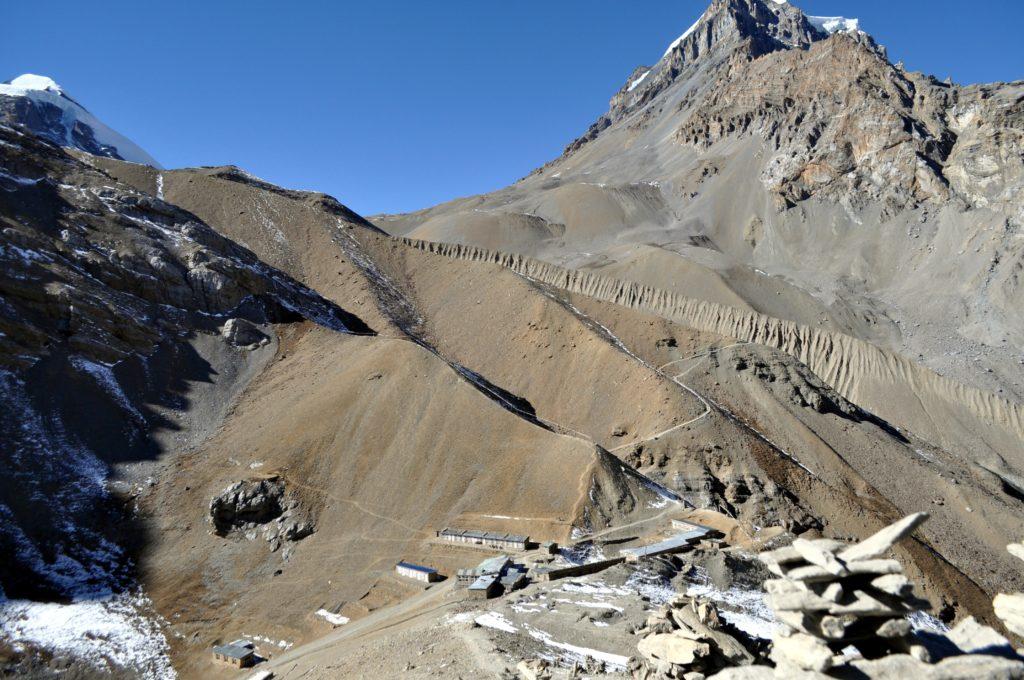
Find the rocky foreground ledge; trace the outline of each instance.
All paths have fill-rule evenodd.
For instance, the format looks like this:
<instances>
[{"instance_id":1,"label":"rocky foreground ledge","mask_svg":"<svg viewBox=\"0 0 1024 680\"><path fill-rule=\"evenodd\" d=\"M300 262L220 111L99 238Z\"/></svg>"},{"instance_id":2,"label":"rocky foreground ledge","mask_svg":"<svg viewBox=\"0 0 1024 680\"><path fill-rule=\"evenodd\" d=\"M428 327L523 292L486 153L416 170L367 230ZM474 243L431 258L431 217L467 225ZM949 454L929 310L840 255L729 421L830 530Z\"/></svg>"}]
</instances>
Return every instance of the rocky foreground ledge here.
<instances>
[{"instance_id":1,"label":"rocky foreground ledge","mask_svg":"<svg viewBox=\"0 0 1024 680\"><path fill-rule=\"evenodd\" d=\"M1007 637L969 617L947 633L912 631L910 618L929 606L916 595L898 560L884 558L887 552L927 519L927 513L916 513L855 544L830 539L796 540L790 546L762 553L758 557L777 578L764 582L769 604L781 625L768 652L721 621L713 604L682 596L649 617L630 670L637 680L668 678L695 680L711 677L721 680L758 680L782 678L888 678L999 679L1024 678L1024 650L1015 650ZM1011 633L1024 634L1024 594L997 595L994 609ZM1024 559L1024 545L1012 544L1009 552Z\"/></svg>"},{"instance_id":2,"label":"rocky foreground ledge","mask_svg":"<svg viewBox=\"0 0 1024 680\"><path fill-rule=\"evenodd\" d=\"M947 632L919 626L930 603L917 596L899 561L887 557L892 547L928 519L927 513L915 513L855 544L831 539L795 540L791 545L760 553L759 559L775 577L763 583L778 626L771 642L751 637L721 616L715 603L698 596L680 595L652 613L635 633L640 637L636 653L625 672L635 680L705 680L858 679L1011 680L1024 678L1024 649L1016 649L1002 633L969 617ZM1011 634L1024 636L1024 594L999 594L994 600L994 610ZM542 658L520 662L517 676L531 680L565 677L566 669L550 666ZM1024 560L1024 544L1010 544L1010 553ZM570 669L567 677L575 677L580 669Z\"/></svg>"}]
</instances>

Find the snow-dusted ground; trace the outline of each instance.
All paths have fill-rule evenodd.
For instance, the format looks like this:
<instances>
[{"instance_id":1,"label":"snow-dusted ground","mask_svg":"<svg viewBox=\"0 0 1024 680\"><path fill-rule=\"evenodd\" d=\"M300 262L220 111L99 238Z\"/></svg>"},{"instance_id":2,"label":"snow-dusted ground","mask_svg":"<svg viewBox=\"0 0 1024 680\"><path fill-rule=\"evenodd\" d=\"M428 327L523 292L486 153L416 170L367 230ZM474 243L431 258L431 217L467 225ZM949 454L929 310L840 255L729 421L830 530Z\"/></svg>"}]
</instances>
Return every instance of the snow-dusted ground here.
<instances>
[{"instance_id":1,"label":"snow-dusted ground","mask_svg":"<svg viewBox=\"0 0 1024 680\"><path fill-rule=\"evenodd\" d=\"M129 563L121 548L80 520L104 511L106 467L95 455L64 430L61 422L42 417L35 409L22 381L9 372L0 371L0 429L8 434L4 442L5 472L18 483L25 499L54 509L46 537L26 534L14 510L0 502L0 534L13 551L2 559L12 560L40 585L62 595L69 603L63 604L9 598L0 592L0 637L17 648L31 646L69 655L100 668L122 666L138 670L141 678L160 680L176 677L167 654L167 643L148 600L136 589L127 588ZM97 365L82 367L116 398L120 391L112 374Z\"/></svg>"},{"instance_id":2,"label":"snow-dusted ground","mask_svg":"<svg viewBox=\"0 0 1024 680\"><path fill-rule=\"evenodd\" d=\"M102 669L114 666L131 669L147 680L169 680L177 677L170 664L167 642L154 618L150 603L139 591L108 597L62 604L0 599L0 635L18 648L28 644L44 648L53 652L67 654Z\"/></svg>"},{"instance_id":3,"label":"snow-dusted ground","mask_svg":"<svg viewBox=\"0 0 1024 680\"><path fill-rule=\"evenodd\" d=\"M747 588L735 586L725 590L721 590L714 586L707 574L702 568L697 567L689 578L686 595L707 598L716 604L723 619L737 628L754 637L771 640L777 626L774 615L765 598L765 594L761 588Z\"/></svg>"},{"instance_id":4,"label":"snow-dusted ground","mask_svg":"<svg viewBox=\"0 0 1024 680\"><path fill-rule=\"evenodd\" d=\"M624 671L629 661L628 657L559 641L554 638L550 633L526 623L522 623L522 631L534 639L555 650L563 660L584 662L587 658L603 662L609 671ZM513 624L499 612L491 611L477 616L473 619L477 625L512 634L520 634L520 628ZM453 621L465 620L465 618L453 617Z\"/></svg>"}]
</instances>

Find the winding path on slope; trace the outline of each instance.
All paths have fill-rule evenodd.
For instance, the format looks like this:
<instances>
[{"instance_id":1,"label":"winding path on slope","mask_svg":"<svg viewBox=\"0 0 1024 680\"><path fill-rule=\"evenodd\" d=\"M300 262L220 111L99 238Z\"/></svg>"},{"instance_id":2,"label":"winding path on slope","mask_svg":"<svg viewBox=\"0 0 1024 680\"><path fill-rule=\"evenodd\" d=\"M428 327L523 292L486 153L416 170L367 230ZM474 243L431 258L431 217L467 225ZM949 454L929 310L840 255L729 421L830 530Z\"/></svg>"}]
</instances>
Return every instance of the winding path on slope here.
<instances>
[{"instance_id":1,"label":"winding path on slope","mask_svg":"<svg viewBox=\"0 0 1024 680\"><path fill-rule=\"evenodd\" d=\"M743 342L737 342L724 347L711 349L694 355L669 362L656 369L657 372L669 378L678 385L694 394L701 402L705 410L699 415L689 420L670 427L641 439L608 449L612 452L639 445L658 439L672 432L702 420L713 412L711 405L704 397L679 380L702 364L704 360L720 351L749 343ZM673 376L669 376L663 372L663 369L672 364L679 363L697 358L701 359L681 373Z\"/></svg>"}]
</instances>

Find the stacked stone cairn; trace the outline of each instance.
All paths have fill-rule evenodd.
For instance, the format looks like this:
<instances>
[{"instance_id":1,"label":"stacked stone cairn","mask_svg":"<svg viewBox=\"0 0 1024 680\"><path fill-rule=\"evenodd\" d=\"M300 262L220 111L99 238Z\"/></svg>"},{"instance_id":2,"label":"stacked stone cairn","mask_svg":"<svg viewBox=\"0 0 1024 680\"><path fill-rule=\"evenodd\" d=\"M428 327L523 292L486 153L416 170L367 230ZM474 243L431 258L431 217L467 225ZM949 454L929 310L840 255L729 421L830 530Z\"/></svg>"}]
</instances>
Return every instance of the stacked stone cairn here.
<instances>
[{"instance_id":1,"label":"stacked stone cairn","mask_svg":"<svg viewBox=\"0 0 1024 680\"><path fill-rule=\"evenodd\" d=\"M635 632L644 637L638 644L639 657L633 659L629 669L634 680L649 680L666 678L684 680L702 680L709 674L724 668L754 663L755 657L740 641L726 630L713 603L680 595L648 617L644 625Z\"/></svg>"},{"instance_id":2,"label":"stacked stone cairn","mask_svg":"<svg viewBox=\"0 0 1024 680\"><path fill-rule=\"evenodd\" d=\"M768 601L779 624L768 658L757 643L721 624L714 604L682 595L647 618L646 624L635 632L643 637L629 668L634 679L723 680L1024 680L1024 650L1016 650L1002 634L968 616L950 631L912 632L908 616L928 608L928 602L915 596L913 586L904 575L900 563L886 555L898 541L908 536L928 518L926 513L912 514L856 544L827 539L797 539L787 547L761 553L758 557L776 577L764 582ZM993 610L1011 632L1024 638L1024 593L996 595ZM1024 544L1010 544L1008 552L1024 560Z\"/></svg>"},{"instance_id":3,"label":"stacked stone cairn","mask_svg":"<svg viewBox=\"0 0 1024 680\"><path fill-rule=\"evenodd\" d=\"M853 645L867 660L893 654L908 654L920 661L928 662L929 652L912 637L907 615L928 608L928 601L915 597L912 585L902 572L902 567L897 560L883 558L894 544L911 533L929 516L918 512L882 530L862 542L854 544L828 539L808 540L798 538L789 546L761 554L759 558L777 578L764 582L769 604L783 628L774 641L772 659L779 667L822 672L832 667L843 649Z\"/></svg>"}]
</instances>

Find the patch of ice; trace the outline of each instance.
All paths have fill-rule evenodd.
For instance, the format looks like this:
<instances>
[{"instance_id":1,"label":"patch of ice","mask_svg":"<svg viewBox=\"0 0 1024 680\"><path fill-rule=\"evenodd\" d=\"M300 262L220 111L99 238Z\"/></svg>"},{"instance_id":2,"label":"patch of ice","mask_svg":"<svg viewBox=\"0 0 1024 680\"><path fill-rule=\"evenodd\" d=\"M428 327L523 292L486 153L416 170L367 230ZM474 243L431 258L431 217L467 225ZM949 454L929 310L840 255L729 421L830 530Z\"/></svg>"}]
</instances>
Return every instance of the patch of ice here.
<instances>
[{"instance_id":1,"label":"patch of ice","mask_svg":"<svg viewBox=\"0 0 1024 680\"><path fill-rule=\"evenodd\" d=\"M341 615L332 613L325 609L319 609L316 613L316 615L322 617L328 622L335 626L347 624L350 620L349 618Z\"/></svg>"},{"instance_id":2,"label":"patch of ice","mask_svg":"<svg viewBox=\"0 0 1024 680\"><path fill-rule=\"evenodd\" d=\"M573 592L585 594L603 594L607 595L620 594L624 592L619 589L613 589L600 582L591 583L570 581L563 584L558 590L565 592Z\"/></svg>"},{"instance_id":3,"label":"patch of ice","mask_svg":"<svg viewBox=\"0 0 1024 680\"><path fill-rule=\"evenodd\" d=\"M565 598L555 598L555 601L568 604L574 604L586 608L612 610L621 612L625 610L622 607L608 603L602 602L572 600Z\"/></svg>"},{"instance_id":4,"label":"patch of ice","mask_svg":"<svg viewBox=\"0 0 1024 680\"><path fill-rule=\"evenodd\" d=\"M663 604L674 598L678 593L668 580L664 577L655 573L641 569L633 573L624 586L634 590L654 604Z\"/></svg>"},{"instance_id":5,"label":"patch of ice","mask_svg":"<svg viewBox=\"0 0 1024 680\"><path fill-rule=\"evenodd\" d=\"M22 186L31 186L39 183L44 178L29 178L17 175L13 175L0 169L0 178L10 181Z\"/></svg>"},{"instance_id":6,"label":"patch of ice","mask_svg":"<svg viewBox=\"0 0 1024 680\"><path fill-rule=\"evenodd\" d=\"M587 564L604 560L606 557L601 548L590 542L582 544L559 549L559 560L571 565L580 565Z\"/></svg>"},{"instance_id":7,"label":"patch of ice","mask_svg":"<svg viewBox=\"0 0 1024 680\"><path fill-rule=\"evenodd\" d=\"M590 534L590 532L586 530L579 527L573 526L571 531L570 536L572 540L578 540Z\"/></svg>"},{"instance_id":8,"label":"patch of ice","mask_svg":"<svg viewBox=\"0 0 1024 680\"><path fill-rule=\"evenodd\" d=\"M11 255L17 256L25 266L30 265L32 261L45 263L53 261L49 256L31 249L22 248L12 244L9 243L5 244L0 244L0 257L7 259L15 259Z\"/></svg>"}]
</instances>

